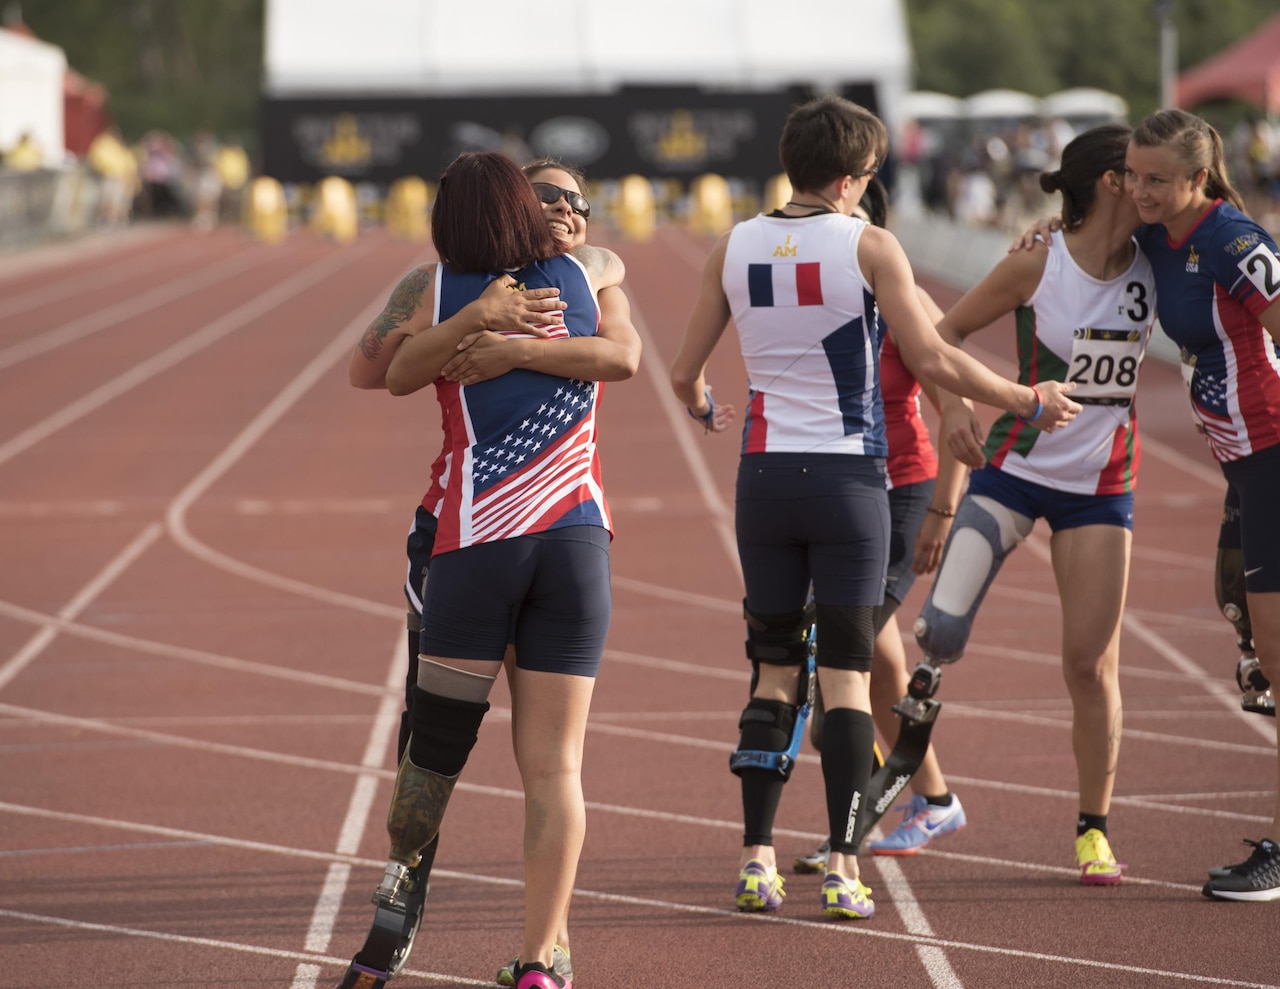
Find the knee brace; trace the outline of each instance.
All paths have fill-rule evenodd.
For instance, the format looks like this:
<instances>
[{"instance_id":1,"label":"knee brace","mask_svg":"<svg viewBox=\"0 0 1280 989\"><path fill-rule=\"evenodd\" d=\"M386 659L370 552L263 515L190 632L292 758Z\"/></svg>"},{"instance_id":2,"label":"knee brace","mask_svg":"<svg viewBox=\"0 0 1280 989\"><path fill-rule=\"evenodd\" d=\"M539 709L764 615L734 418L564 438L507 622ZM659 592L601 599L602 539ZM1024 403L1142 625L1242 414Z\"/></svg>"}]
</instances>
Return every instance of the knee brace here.
<instances>
[{"instance_id":1,"label":"knee brace","mask_svg":"<svg viewBox=\"0 0 1280 989\"><path fill-rule=\"evenodd\" d=\"M869 673L871 668L876 630L875 625L877 608L873 606L844 606L816 604L816 654L819 667Z\"/></svg>"},{"instance_id":2,"label":"knee brace","mask_svg":"<svg viewBox=\"0 0 1280 989\"><path fill-rule=\"evenodd\" d=\"M1033 521L984 496L966 496L962 501L946 546L940 571L913 629L919 646L929 660L936 663L953 663L963 655L974 617L986 593L1008 554L1030 532Z\"/></svg>"},{"instance_id":3,"label":"knee brace","mask_svg":"<svg viewBox=\"0 0 1280 989\"><path fill-rule=\"evenodd\" d=\"M753 614L743 601L743 614L747 624L746 654L753 664L761 663L792 666L803 664L809 648L809 631L813 622L812 612L807 608L792 612L775 614Z\"/></svg>"},{"instance_id":4,"label":"knee brace","mask_svg":"<svg viewBox=\"0 0 1280 989\"><path fill-rule=\"evenodd\" d=\"M793 705L781 701L753 698L748 703L739 721L740 737L738 749L730 755L730 770L738 776L747 768L777 772L784 780L788 778L798 755L804 732L804 725L808 712L808 705Z\"/></svg>"},{"instance_id":5,"label":"knee brace","mask_svg":"<svg viewBox=\"0 0 1280 989\"><path fill-rule=\"evenodd\" d=\"M1246 651L1253 651L1253 639L1247 603L1242 550L1238 548L1218 548L1215 571L1215 595L1220 611L1236 630L1239 647Z\"/></svg>"}]
</instances>

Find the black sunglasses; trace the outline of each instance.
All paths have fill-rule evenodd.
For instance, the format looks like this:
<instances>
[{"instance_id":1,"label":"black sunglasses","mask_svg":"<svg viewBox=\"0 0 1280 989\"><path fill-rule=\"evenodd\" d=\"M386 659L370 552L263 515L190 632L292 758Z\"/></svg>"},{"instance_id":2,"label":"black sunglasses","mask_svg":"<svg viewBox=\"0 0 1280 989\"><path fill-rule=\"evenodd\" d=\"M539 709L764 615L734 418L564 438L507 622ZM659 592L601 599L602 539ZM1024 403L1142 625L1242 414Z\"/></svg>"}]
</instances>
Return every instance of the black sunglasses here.
<instances>
[{"instance_id":1,"label":"black sunglasses","mask_svg":"<svg viewBox=\"0 0 1280 989\"><path fill-rule=\"evenodd\" d=\"M581 194L549 183L539 182L532 182L532 186L542 203L548 205L554 204L563 197L572 211L581 216L584 220L589 219L591 207L589 201Z\"/></svg>"}]
</instances>

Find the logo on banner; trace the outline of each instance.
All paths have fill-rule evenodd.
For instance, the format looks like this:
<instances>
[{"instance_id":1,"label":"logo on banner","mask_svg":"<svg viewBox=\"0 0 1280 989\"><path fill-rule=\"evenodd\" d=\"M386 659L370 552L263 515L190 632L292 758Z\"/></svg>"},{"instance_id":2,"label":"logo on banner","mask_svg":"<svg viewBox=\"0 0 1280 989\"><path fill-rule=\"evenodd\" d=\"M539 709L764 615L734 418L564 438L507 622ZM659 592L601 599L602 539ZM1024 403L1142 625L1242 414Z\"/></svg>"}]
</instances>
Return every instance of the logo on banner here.
<instances>
[{"instance_id":1,"label":"logo on banner","mask_svg":"<svg viewBox=\"0 0 1280 989\"><path fill-rule=\"evenodd\" d=\"M737 155L742 142L751 140L757 131L755 117L750 110L725 108L692 110L685 109L637 111L629 118L628 127L637 150L642 158L660 168L671 170L706 167L714 163L731 162Z\"/></svg>"},{"instance_id":2,"label":"logo on banner","mask_svg":"<svg viewBox=\"0 0 1280 989\"><path fill-rule=\"evenodd\" d=\"M421 136L421 127L416 117L407 113L348 113L332 114L311 113L300 115L293 123L292 134L302 158L308 163L328 173L356 177L374 167L398 164L404 156L404 148L417 142Z\"/></svg>"}]
</instances>

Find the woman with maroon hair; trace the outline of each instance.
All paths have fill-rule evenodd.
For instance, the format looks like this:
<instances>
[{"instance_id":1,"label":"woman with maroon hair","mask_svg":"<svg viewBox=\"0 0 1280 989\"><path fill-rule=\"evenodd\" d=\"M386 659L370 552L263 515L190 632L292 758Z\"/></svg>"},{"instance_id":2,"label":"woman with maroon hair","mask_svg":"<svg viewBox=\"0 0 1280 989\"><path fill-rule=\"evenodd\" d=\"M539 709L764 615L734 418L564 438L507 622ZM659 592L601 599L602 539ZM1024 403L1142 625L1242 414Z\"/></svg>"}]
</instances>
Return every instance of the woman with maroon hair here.
<instances>
[{"instance_id":1,"label":"woman with maroon hair","mask_svg":"<svg viewBox=\"0 0 1280 989\"><path fill-rule=\"evenodd\" d=\"M600 384L519 367L489 380L463 384L440 376L468 331L448 321L498 280L516 287L557 289L561 317L538 328L548 341L596 335L599 319L595 289L618 259L603 249L567 248L550 233L537 193L513 161L498 153L465 153L442 176L432 218L432 235L441 262L423 267L433 301L399 345L386 370L386 385L393 394L407 394L432 381L441 406L445 467L429 581L424 592L420 656L408 745L400 764L388 820L392 852L375 897L380 916L404 910L405 890L422 852L438 831L450 795L473 745L509 641L517 655L513 689L516 756L526 795L525 864L525 931L514 982L519 989L567 989L571 981L553 970L553 947L569 903L585 829L581 766L586 718L611 612L608 554L611 524L600 481L595 415ZM388 967L358 954L348 975L388 979Z\"/></svg>"}]
</instances>

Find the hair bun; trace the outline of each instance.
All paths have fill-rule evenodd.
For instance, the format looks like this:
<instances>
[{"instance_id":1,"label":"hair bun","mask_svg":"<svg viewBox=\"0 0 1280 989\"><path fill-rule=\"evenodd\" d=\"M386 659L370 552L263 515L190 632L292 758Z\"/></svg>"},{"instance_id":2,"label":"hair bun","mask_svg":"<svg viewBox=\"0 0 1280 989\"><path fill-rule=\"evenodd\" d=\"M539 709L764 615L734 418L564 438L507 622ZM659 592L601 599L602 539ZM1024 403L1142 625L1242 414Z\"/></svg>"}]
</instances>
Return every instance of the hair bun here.
<instances>
[{"instance_id":1,"label":"hair bun","mask_svg":"<svg viewBox=\"0 0 1280 989\"><path fill-rule=\"evenodd\" d=\"M1062 173L1060 169L1055 171L1041 173L1039 181L1042 190L1047 193L1052 193L1062 189Z\"/></svg>"}]
</instances>

